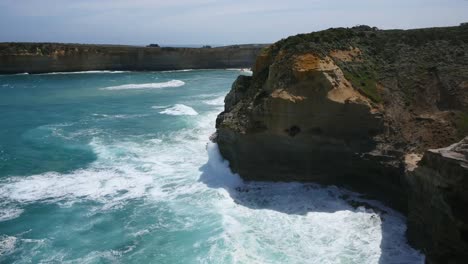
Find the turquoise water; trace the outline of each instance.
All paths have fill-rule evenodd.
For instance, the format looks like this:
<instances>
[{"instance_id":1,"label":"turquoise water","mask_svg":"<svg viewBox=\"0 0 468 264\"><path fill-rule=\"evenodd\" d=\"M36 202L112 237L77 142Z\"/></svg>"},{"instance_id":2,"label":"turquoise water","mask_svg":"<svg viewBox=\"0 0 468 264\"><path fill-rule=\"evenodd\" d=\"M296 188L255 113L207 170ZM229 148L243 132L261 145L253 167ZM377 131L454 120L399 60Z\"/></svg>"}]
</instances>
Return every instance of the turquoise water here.
<instances>
[{"instance_id":1,"label":"turquoise water","mask_svg":"<svg viewBox=\"0 0 468 264\"><path fill-rule=\"evenodd\" d=\"M232 174L218 153L217 146L207 139L213 133L216 116L223 109L223 99L239 72L235 70L201 70L170 72L97 72L62 74L0 76L0 263L423 263L423 256L406 244L404 218L397 213L373 201L366 201L386 211L351 207L344 199L362 200L358 195L335 187L323 187L311 184L242 182L238 176Z\"/></svg>"}]
</instances>

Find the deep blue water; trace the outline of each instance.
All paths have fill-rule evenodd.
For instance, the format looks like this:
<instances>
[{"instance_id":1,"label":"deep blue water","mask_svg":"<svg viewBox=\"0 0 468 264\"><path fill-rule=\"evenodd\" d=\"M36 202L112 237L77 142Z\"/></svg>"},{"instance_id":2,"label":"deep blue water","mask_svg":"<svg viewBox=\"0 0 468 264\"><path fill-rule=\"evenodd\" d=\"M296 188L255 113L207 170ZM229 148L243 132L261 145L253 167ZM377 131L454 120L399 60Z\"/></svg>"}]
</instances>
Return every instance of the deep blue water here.
<instances>
[{"instance_id":1,"label":"deep blue water","mask_svg":"<svg viewBox=\"0 0 468 264\"><path fill-rule=\"evenodd\" d=\"M346 195L359 201L359 195L333 187L291 183L245 183L231 173L219 154L216 145L207 140L214 130L215 117L223 108L223 98L240 72L236 70L200 70L171 72L107 72L0 76L0 263L422 263L423 257L406 244L404 218L386 207L386 215L364 208L352 208L341 196Z\"/></svg>"}]
</instances>

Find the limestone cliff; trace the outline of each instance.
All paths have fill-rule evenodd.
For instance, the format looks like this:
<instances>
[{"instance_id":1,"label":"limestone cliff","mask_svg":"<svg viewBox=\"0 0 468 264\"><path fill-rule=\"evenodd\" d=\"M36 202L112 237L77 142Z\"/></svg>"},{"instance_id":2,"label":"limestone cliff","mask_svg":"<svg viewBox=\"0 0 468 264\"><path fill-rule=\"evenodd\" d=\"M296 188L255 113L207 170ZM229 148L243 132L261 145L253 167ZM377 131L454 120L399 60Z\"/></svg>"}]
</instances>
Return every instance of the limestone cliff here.
<instances>
[{"instance_id":1,"label":"limestone cliff","mask_svg":"<svg viewBox=\"0 0 468 264\"><path fill-rule=\"evenodd\" d=\"M198 48L144 47L109 45L93 45L46 43L0 43L0 74L17 73L34 73L103 70L132 70L136 71L151 70L155 71L162 70L217 68L249 67L254 61L256 56L264 45L241 45L211 48Z\"/></svg>"},{"instance_id":2,"label":"limestone cliff","mask_svg":"<svg viewBox=\"0 0 468 264\"><path fill-rule=\"evenodd\" d=\"M468 159L468 136L462 141L446 148L427 150L418 167L409 171L407 177L409 188L408 237L412 243L422 249L428 255L429 263L465 263L468 259Z\"/></svg>"},{"instance_id":3,"label":"limestone cliff","mask_svg":"<svg viewBox=\"0 0 468 264\"><path fill-rule=\"evenodd\" d=\"M364 26L348 29L341 28L290 37L271 45L258 56L251 77L240 76L225 99L225 111L218 116L216 140L222 154L230 163L231 169L248 180L291 181L310 181L345 186L379 199L404 212L408 211L408 194L411 190L405 175L406 168L416 165L417 158L427 149L444 147L462 139L468 132L468 27L435 28L403 31L399 30L384 31Z\"/></svg>"}]
</instances>

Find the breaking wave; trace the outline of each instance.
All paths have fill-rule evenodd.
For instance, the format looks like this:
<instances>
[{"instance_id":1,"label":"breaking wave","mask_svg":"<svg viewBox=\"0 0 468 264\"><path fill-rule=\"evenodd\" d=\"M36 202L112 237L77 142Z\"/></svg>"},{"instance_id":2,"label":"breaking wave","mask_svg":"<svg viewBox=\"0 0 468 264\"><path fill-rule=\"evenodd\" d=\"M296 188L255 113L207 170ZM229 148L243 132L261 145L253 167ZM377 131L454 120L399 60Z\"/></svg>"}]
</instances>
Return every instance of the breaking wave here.
<instances>
[{"instance_id":1,"label":"breaking wave","mask_svg":"<svg viewBox=\"0 0 468 264\"><path fill-rule=\"evenodd\" d=\"M214 99L209 100L205 100L202 102L208 105L219 106L224 106L224 102L225 96L222 96L218 97Z\"/></svg>"},{"instance_id":2,"label":"breaking wave","mask_svg":"<svg viewBox=\"0 0 468 264\"><path fill-rule=\"evenodd\" d=\"M163 114L172 115L178 116L183 115L193 116L198 115L198 112L193 109L192 107L182 104L176 104L172 107L171 107L159 112L159 113ZM159 109L159 106L154 106L153 108L155 109Z\"/></svg>"},{"instance_id":3,"label":"breaking wave","mask_svg":"<svg viewBox=\"0 0 468 264\"><path fill-rule=\"evenodd\" d=\"M123 73L127 73L130 71L117 71L103 70L101 71L85 71L67 72L54 72L38 74L39 75L57 75L74 74L100 74L104 73L113 74Z\"/></svg>"},{"instance_id":4,"label":"breaking wave","mask_svg":"<svg viewBox=\"0 0 468 264\"><path fill-rule=\"evenodd\" d=\"M114 115L110 114L103 114L93 113L92 116L97 118L110 119L127 119L145 117L149 115L147 114L118 114Z\"/></svg>"},{"instance_id":5,"label":"breaking wave","mask_svg":"<svg viewBox=\"0 0 468 264\"><path fill-rule=\"evenodd\" d=\"M161 71L165 73L180 72L187 72L194 71L194 69L182 69L180 70L173 70Z\"/></svg>"},{"instance_id":6,"label":"breaking wave","mask_svg":"<svg viewBox=\"0 0 468 264\"><path fill-rule=\"evenodd\" d=\"M16 237L11 236L1 235L0 238L0 256L1 256L14 250L17 239Z\"/></svg>"},{"instance_id":7,"label":"breaking wave","mask_svg":"<svg viewBox=\"0 0 468 264\"><path fill-rule=\"evenodd\" d=\"M22 214L24 210L23 209L15 208L5 208L4 205L0 205L2 208L2 210L0 210L0 222L6 221L17 218L18 217Z\"/></svg>"},{"instance_id":8,"label":"breaking wave","mask_svg":"<svg viewBox=\"0 0 468 264\"><path fill-rule=\"evenodd\" d=\"M103 88L100 89L102 90L121 90L142 89L158 89L172 87L179 87L185 85L185 82L184 82L180 80L170 80L172 81L158 83L154 83L134 84L129 84L116 86L112 86Z\"/></svg>"},{"instance_id":9,"label":"breaking wave","mask_svg":"<svg viewBox=\"0 0 468 264\"><path fill-rule=\"evenodd\" d=\"M103 127L85 126L81 123L38 127L53 138L91 138L85 143L97 158L79 169L62 173L49 172L26 176L16 176L0 179L0 219L7 221L17 218L18 222L3 222L7 228L16 224L20 227L26 221L42 222L31 227L35 235L22 235L8 230L6 235L0 235L0 260L24 262L38 261L54 263L95 263L102 262L143 263L149 259L156 263L374 263L424 263L424 256L408 246L405 236L405 218L384 206L385 214L364 206L353 208L344 197L359 201L359 195L336 187L327 187L311 184L287 183L245 182L230 170L228 162L223 159L216 144L208 142L208 138L214 131L216 117L220 110L224 96L220 92L201 94L197 89L190 104L197 109L212 109L198 113L191 106L160 100L150 109L151 104L144 107L141 114L148 111L171 115L192 115L184 120L185 127L173 126L177 119L165 117L172 129L154 131L162 122L141 133L139 124L137 132L121 135L116 127ZM89 114L94 119L118 118L120 122L139 120L136 115L106 114L94 111ZM174 98L175 102L185 102L186 97ZM43 140L43 136L34 137Z\"/></svg>"}]
</instances>

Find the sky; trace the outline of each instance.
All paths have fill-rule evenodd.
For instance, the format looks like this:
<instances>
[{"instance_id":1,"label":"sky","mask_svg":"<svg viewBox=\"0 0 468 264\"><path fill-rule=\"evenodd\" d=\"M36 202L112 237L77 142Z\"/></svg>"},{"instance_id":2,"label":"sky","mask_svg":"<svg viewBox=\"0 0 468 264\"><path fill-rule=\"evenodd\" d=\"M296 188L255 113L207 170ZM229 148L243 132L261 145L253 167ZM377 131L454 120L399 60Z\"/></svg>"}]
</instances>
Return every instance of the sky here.
<instances>
[{"instance_id":1,"label":"sky","mask_svg":"<svg viewBox=\"0 0 468 264\"><path fill-rule=\"evenodd\" d=\"M326 29L332 27L350 27L364 24L385 29L397 28L401 29L458 25L463 22L468 22L468 0L287 0L99 0L0 0L0 42L52 42L143 45L153 43L164 45L201 44L220 45L224 44L271 43L291 35Z\"/></svg>"}]
</instances>

